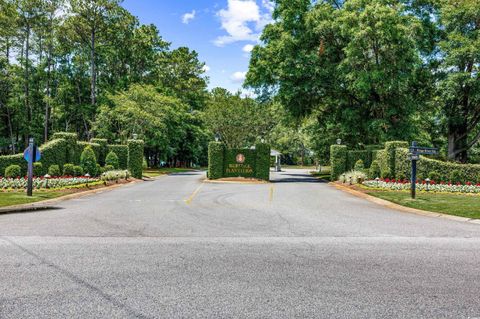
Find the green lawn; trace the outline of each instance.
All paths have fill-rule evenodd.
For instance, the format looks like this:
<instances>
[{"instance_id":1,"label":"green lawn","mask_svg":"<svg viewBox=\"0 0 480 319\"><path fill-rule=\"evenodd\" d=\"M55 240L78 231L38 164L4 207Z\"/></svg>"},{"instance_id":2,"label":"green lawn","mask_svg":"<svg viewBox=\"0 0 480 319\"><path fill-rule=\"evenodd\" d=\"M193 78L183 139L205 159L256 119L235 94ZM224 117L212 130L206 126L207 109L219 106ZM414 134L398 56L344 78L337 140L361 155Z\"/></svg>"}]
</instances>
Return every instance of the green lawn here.
<instances>
[{"instance_id":1,"label":"green lawn","mask_svg":"<svg viewBox=\"0 0 480 319\"><path fill-rule=\"evenodd\" d=\"M151 178L156 177L167 174L185 172L191 171L194 169L182 168L150 168L143 171L143 176L149 177Z\"/></svg>"},{"instance_id":2,"label":"green lawn","mask_svg":"<svg viewBox=\"0 0 480 319\"><path fill-rule=\"evenodd\" d=\"M408 207L429 211L442 213L469 218L480 219L480 196L476 195L428 193L417 193L417 199L412 200L409 192L401 191L369 191L368 194L386 200Z\"/></svg>"},{"instance_id":3,"label":"green lawn","mask_svg":"<svg viewBox=\"0 0 480 319\"><path fill-rule=\"evenodd\" d=\"M34 191L33 197L28 197L25 192L4 192L0 193L0 207L32 203L40 201L45 200L56 198L67 194L63 192L45 191Z\"/></svg>"}]
</instances>

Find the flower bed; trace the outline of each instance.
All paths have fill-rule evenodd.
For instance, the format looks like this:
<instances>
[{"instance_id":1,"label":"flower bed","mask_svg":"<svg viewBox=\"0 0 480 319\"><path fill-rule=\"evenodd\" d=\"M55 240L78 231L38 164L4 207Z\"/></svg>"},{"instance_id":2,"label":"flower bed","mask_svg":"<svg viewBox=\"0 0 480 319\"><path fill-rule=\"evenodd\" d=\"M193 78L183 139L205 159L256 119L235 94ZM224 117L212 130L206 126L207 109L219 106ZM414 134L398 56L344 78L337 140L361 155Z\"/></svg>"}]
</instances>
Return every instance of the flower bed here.
<instances>
[{"instance_id":1,"label":"flower bed","mask_svg":"<svg viewBox=\"0 0 480 319\"><path fill-rule=\"evenodd\" d=\"M51 178L47 179L42 177L35 177L33 180L33 189L57 189L62 188L89 183L97 182L99 180L97 178L83 177L69 177ZM0 178L0 189L6 190L10 189L15 190L22 189L26 189L28 180L25 176L21 178Z\"/></svg>"},{"instance_id":2,"label":"flower bed","mask_svg":"<svg viewBox=\"0 0 480 319\"><path fill-rule=\"evenodd\" d=\"M450 193L473 193L477 194L480 193L480 184L474 184L469 182L465 184L458 183L456 184L442 182L437 184L435 181L431 181L428 183L425 181L420 181L416 183L416 189L419 191L424 191ZM363 184L365 186L377 189L394 190L410 190L411 186L410 181L404 180L392 180L387 179L383 180L378 180L380 181L372 180L364 181Z\"/></svg>"}]
</instances>

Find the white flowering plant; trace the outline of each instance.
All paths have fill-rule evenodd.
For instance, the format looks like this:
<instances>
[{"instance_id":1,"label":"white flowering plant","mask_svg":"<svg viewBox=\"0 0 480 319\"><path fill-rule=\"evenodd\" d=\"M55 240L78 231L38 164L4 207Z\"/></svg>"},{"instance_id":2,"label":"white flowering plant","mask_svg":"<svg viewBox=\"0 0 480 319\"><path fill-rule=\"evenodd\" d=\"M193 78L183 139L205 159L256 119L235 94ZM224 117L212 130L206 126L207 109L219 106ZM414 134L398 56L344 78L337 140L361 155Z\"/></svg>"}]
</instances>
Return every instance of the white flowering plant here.
<instances>
[{"instance_id":1,"label":"white flowering plant","mask_svg":"<svg viewBox=\"0 0 480 319\"><path fill-rule=\"evenodd\" d=\"M37 177L33 178L33 189L59 189L84 184L98 182L97 178L84 177L65 177L53 178ZM28 178L24 177L18 178L0 178L0 189L7 190L18 190L27 188Z\"/></svg>"},{"instance_id":2,"label":"white flowering plant","mask_svg":"<svg viewBox=\"0 0 480 319\"><path fill-rule=\"evenodd\" d=\"M444 182L437 183L434 181L430 181L424 180L422 181L417 181L416 185L416 189L419 191L442 192L445 193L467 193L480 194L480 184L476 184L469 182L464 184L460 183L456 183ZM370 188L386 190L410 190L411 186L411 182L407 180L383 179L379 179L377 180L368 180L363 182L362 184Z\"/></svg>"}]
</instances>

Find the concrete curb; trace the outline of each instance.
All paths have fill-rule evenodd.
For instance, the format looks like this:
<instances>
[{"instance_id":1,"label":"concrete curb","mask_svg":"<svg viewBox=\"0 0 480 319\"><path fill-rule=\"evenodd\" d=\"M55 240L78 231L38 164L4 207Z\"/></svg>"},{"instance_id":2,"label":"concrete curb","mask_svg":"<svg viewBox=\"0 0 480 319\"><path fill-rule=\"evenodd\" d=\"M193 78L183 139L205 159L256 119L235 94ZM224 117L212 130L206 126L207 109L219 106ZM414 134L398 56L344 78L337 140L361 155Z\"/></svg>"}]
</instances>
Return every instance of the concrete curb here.
<instances>
[{"instance_id":1,"label":"concrete curb","mask_svg":"<svg viewBox=\"0 0 480 319\"><path fill-rule=\"evenodd\" d=\"M113 190L117 188L138 183L143 180L134 180L123 184L115 184L95 189L78 192L52 199L40 201L34 203L3 207L4 208L0 208L0 215L7 214L18 213L22 213L36 211L53 209L57 209L59 208L54 206L54 205L67 200L79 198L94 194Z\"/></svg>"},{"instance_id":2,"label":"concrete curb","mask_svg":"<svg viewBox=\"0 0 480 319\"><path fill-rule=\"evenodd\" d=\"M358 197L369 201L381 206L403 212L410 213L423 216L431 217L440 218L457 221L478 224L480 225L480 219L474 219L468 218L445 214L444 213L432 212L403 206L383 199L378 198L362 192L346 187L342 185L330 182L329 185Z\"/></svg>"},{"instance_id":3,"label":"concrete curb","mask_svg":"<svg viewBox=\"0 0 480 319\"><path fill-rule=\"evenodd\" d=\"M261 185L262 184L266 185L267 184L271 184L271 182L263 181L237 181L213 180L206 179L202 180L203 183L222 184L257 184Z\"/></svg>"}]
</instances>

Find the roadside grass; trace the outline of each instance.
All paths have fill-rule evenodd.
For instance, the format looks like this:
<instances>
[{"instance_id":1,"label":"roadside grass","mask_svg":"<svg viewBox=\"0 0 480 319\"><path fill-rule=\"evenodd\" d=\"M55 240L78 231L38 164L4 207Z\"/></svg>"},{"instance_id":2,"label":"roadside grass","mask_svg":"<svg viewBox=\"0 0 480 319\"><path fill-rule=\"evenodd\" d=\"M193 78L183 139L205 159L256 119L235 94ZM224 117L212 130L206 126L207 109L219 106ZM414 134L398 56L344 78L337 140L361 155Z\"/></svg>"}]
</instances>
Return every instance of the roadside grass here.
<instances>
[{"instance_id":1,"label":"roadside grass","mask_svg":"<svg viewBox=\"0 0 480 319\"><path fill-rule=\"evenodd\" d=\"M409 192L403 191L367 191L367 194L404 206L417 209L441 213L475 219L480 219L480 195L443 193L430 193L422 192L418 193L415 200L411 199Z\"/></svg>"},{"instance_id":2,"label":"roadside grass","mask_svg":"<svg viewBox=\"0 0 480 319\"><path fill-rule=\"evenodd\" d=\"M330 167L326 166L321 166L320 169L320 171L314 170L310 172L312 176L316 177L316 178L328 181L330 181L331 177L331 171Z\"/></svg>"},{"instance_id":3,"label":"roadside grass","mask_svg":"<svg viewBox=\"0 0 480 319\"><path fill-rule=\"evenodd\" d=\"M54 191L34 191L33 197L28 197L25 192L0 192L0 207L12 206L17 205L33 203L40 201L57 198L66 195L66 192Z\"/></svg>"},{"instance_id":4,"label":"roadside grass","mask_svg":"<svg viewBox=\"0 0 480 319\"><path fill-rule=\"evenodd\" d=\"M192 171L195 169L183 168L150 168L143 170L143 176L152 178L167 174L176 173L187 172Z\"/></svg>"}]
</instances>

